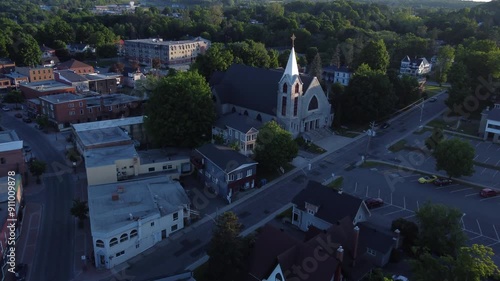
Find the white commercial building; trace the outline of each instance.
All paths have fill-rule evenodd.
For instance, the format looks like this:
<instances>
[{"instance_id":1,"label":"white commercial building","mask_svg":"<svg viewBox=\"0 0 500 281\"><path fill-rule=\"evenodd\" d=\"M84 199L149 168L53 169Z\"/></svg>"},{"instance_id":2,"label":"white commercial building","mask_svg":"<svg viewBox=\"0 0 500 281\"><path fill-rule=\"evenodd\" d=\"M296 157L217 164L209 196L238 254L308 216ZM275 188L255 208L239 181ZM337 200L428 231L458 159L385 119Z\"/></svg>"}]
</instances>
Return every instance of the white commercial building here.
<instances>
[{"instance_id":1,"label":"white commercial building","mask_svg":"<svg viewBox=\"0 0 500 281\"><path fill-rule=\"evenodd\" d=\"M183 228L185 221L189 220L190 208L190 200L182 186L177 182L163 176L103 185L88 186L88 204L96 267L109 269L132 258L150 248L173 233Z\"/></svg>"}]
</instances>

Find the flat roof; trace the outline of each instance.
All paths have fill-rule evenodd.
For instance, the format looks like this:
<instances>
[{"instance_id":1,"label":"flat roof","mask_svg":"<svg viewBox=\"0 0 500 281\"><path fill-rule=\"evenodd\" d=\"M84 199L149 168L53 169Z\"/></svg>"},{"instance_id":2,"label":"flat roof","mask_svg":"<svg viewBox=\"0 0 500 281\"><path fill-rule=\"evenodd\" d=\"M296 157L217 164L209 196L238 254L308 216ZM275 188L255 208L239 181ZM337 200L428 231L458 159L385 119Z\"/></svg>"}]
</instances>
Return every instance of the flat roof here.
<instances>
[{"instance_id":1,"label":"flat roof","mask_svg":"<svg viewBox=\"0 0 500 281\"><path fill-rule=\"evenodd\" d=\"M141 165L144 164L148 164L156 162L164 162L173 160L190 159L190 155L187 153L170 153L164 150L160 149L150 149L152 150L142 151L138 151L138 154L140 158L140 161Z\"/></svg>"},{"instance_id":2,"label":"flat roof","mask_svg":"<svg viewBox=\"0 0 500 281\"><path fill-rule=\"evenodd\" d=\"M180 44L193 43L203 41L209 43L210 43L210 40L205 39L201 37L197 37L190 40L169 41L164 41L163 39L159 38L139 39L129 40L125 40L125 42L143 43L157 45L175 45Z\"/></svg>"},{"instance_id":3,"label":"flat roof","mask_svg":"<svg viewBox=\"0 0 500 281\"><path fill-rule=\"evenodd\" d=\"M103 80L112 79L116 77L110 77L106 75L98 74L85 74L84 77L89 80Z\"/></svg>"},{"instance_id":4,"label":"flat roof","mask_svg":"<svg viewBox=\"0 0 500 281\"><path fill-rule=\"evenodd\" d=\"M137 221L147 218L165 216L180 210L190 205L190 201L185 191L182 187L179 182L172 180L165 176L159 176L145 179L140 179L124 181L108 184L88 186L88 198L89 214L92 232L102 233L104 234L116 231L128 225L137 225ZM118 200L112 201L112 194L118 195Z\"/></svg>"},{"instance_id":5,"label":"flat roof","mask_svg":"<svg viewBox=\"0 0 500 281\"><path fill-rule=\"evenodd\" d=\"M12 73L4 74L5 77L8 77L12 79L23 78L27 78L25 79L29 78L25 75L20 74L15 72L10 72Z\"/></svg>"},{"instance_id":6,"label":"flat roof","mask_svg":"<svg viewBox=\"0 0 500 281\"><path fill-rule=\"evenodd\" d=\"M115 161L125 159L130 159L138 155L136 150L133 144L117 146L90 149L84 152L85 165L87 169L88 168L104 166L115 164Z\"/></svg>"},{"instance_id":7,"label":"flat roof","mask_svg":"<svg viewBox=\"0 0 500 281\"><path fill-rule=\"evenodd\" d=\"M21 86L25 87L41 92L51 91L55 90L70 89L74 89L74 87L60 82L54 81L39 81L41 82L36 82L21 84Z\"/></svg>"},{"instance_id":8,"label":"flat roof","mask_svg":"<svg viewBox=\"0 0 500 281\"><path fill-rule=\"evenodd\" d=\"M86 98L88 107L89 106L96 105L100 105L101 103L101 99L102 99L104 106L107 106L120 104L132 102L140 101L141 99L137 97L123 94L108 94L104 95L91 97Z\"/></svg>"},{"instance_id":9,"label":"flat roof","mask_svg":"<svg viewBox=\"0 0 500 281\"><path fill-rule=\"evenodd\" d=\"M63 79L69 82L84 82L89 80L83 76L76 73L72 70L68 69L66 70L62 70L54 71L59 74L60 79Z\"/></svg>"},{"instance_id":10,"label":"flat roof","mask_svg":"<svg viewBox=\"0 0 500 281\"><path fill-rule=\"evenodd\" d=\"M38 104L37 105L41 104L40 100L38 98L34 98L32 99L28 99L28 101L34 104Z\"/></svg>"},{"instance_id":11,"label":"flat roof","mask_svg":"<svg viewBox=\"0 0 500 281\"><path fill-rule=\"evenodd\" d=\"M124 141L131 141L131 138L121 129L117 127L111 127L109 128L102 128L84 131L76 132L77 138L79 138L83 145L86 146L97 145L117 142Z\"/></svg>"},{"instance_id":12,"label":"flat roof","mask_svg":"<svg viewBox=\"0 0 500 281\"><path fill-rule=\"evenodd\" d=\"M23 148L23 141L19 139L15 131L13 130L9 130L7 131L1 131L0 134L0 152L16 150L18 150Z\"/></svg>"},{"instance_id":13,"label":"flat roof","mask_svg":"<svg viewBox=\"0 0 500 281\"><path fill-rule=\"evenodd\" d=\"M84 98L78 95L73 94L69 93L60 93L62 94L57 94L39 97L39 99L45 100L51 103L56 104L61 103L78 100L83 100Z\"/></svg>"},{"instance_id":14,"label":"flat roof","mask_svg":"<svg viewBox=\"0 0 500 281\"><path fill-rule=\"evenodd\" d=\"M84 131L102 128L118 127L123 126L138 124L142 124L144 120L144 116L138 116L136 117L128 117L124 118L107 120L92 122L76 124L72 124L73 128L75 132Z\"/></svg>"}]
</instances>

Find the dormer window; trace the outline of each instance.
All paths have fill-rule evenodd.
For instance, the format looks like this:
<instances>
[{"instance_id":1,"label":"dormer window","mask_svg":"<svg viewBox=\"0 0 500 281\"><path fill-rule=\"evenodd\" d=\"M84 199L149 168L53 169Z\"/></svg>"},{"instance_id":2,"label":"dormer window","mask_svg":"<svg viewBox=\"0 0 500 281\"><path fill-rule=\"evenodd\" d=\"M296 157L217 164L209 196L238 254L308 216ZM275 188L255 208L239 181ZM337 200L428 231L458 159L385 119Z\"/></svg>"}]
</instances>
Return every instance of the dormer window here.
<instances>
[{"instance_id":1,"label":"dormer window","mask_svg":"<svg viewBox=\"0 0 500 281\"><path fill-rule=\"evenodd\" d=\"M315 215L318 211L319 207L313 204L307 203L306 201L305 206L305 208L308 213L308 214Z\"/></svg>"},{"instance_id":2,"label":"dormer window","mask_svg":"<svg viewBox=\"0 0 500 281\"><path fill-rule=\"evenodd\" d=\"M287 87L288 87L286 83L284 83L283 86L283 93L287 93Z\"/></svg>"}]
</instances>

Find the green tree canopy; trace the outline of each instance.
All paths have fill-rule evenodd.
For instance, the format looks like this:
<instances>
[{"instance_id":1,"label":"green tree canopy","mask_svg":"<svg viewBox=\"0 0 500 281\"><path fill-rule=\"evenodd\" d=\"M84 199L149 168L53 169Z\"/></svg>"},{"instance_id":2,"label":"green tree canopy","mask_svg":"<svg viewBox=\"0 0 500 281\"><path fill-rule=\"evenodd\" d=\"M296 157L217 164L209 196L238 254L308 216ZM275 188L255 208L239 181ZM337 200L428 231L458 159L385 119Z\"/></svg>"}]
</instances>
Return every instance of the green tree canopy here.
<instances>
[{"instance_id":1,"label":"green tree canopy","mask_svg":"<svg viewBox=\"0 0 500 281\"><path fill-rule=\"evenodd\" d=\"M447 76L452 66L454 59L455 55L455 51L453 47L448 45L441 47L438 52L437 61L437 67L435 68L436 76L436 81L441 84L447 81Z\"/></svg>"},{"instance_id":2,"label":"green tree canopy","mask_svg":"<svg viewBox=\"0 0 500 281\"><path fill-rule=\"evenodd\" d=\"M196 61L191 68L195 69L208 80L210 79L212 74L216 71L226 71L230 67L232 63L234 58L231 50L227 49L223 44L219 43L213 43L206 53L197 57Z\"/></svg>"},{"instance_id":3,"label":"green tree canopy","mask_svg":"<svg viewBox=\"0 0 500 281\"><path fill-rule=\"evenodd\" d=\"M85 220L88 216L89 209L87 203L87 201L82 201L79 199L74 199L73 202L73 204L70 210L70 211L72 215L80 220Z\"/></svg>"},{"instance_id":4,"label":"green tree canopy","mask_svg":"<svg viewBox=\"0 0 500 281\"><path fill-rule=\"evenodd\" d=\"M156 144L163 147L168 146L191 147L195 147L199 145L210 136L211 129L212 125L215 120L215 112L212 100L210 88L204 78L196 72L189 71L187 72L178 72L175 74L167 76L161 79L151 93L146 110L145 126Z\"/></svg>"},{"instance_id":5,"label":"green tree canopy","mask_svg":"<svg viewBox=\"0 0 500 281\"><path fill-rule=\"evenodd\" d=\"M29 34L20 33L17 40L12 47L16 63L17 64L23 66L35 66L40 64L42 52L41 51L36 40Z\"/></svg>"},{"instance_id":6,"label":"green tree canopy","mask_svg":"<svg viewBox=\"0 0 500 281\"><path fill-rule=\"evenodd\" d=\"M439 143L441 143L444 138L443 130L441 128L435 127L434 128L431 134L425 141L425 145L429 150L433 150L437 147Z\"/></svg>"},{"instance_id":7,"label":"green tree canopy","mask_svg":"<svg viewBox=\"0 0 500 281\"><path fill-rule=\"evenodd\" d=\"M215 227L213 231L211 240L208 246L207 253L209 255L208 266L208 273L210 280L229 281L238 280L243 269L243 265L245 260L245 252L243 239L239 236L243 226L239 223L238 218L233 212L226 212L215 219Z\"/></svg>"},{"instance_id":8,"label":"green tree canopy","mask_svg":"<svg viewBox=\"0 0 500 281\"><path fill-rule=\"evenodd\" d=\"M269 121L259 131L256 142L255 155L255 159L264 170L273 171L283 166L293 160L298 154L298 148L297 144L293 139L290 133L282 128L274 121Z\"/></svg>"},{"instance_id":9,"label":"green tree canopy","mask_svg":"<svg viewBox=\"0 0 500 281\"><path fill-rule=\"evenodd\" d=\"M315 77L320 81L321 81L322 73L322 66L321 59L319 53L317 53L312 61L309 66L309 75Z\"/></svg>"},{"instance_id":10,"label":"green tree canopy","mask_svg":"<svg viewBox=\"0 0 500 281\"><path fill-rule=\"evenodd\" d=\"M420 233L418 241L418 245L422 248L428 248L433 254L456 256L459 249L465 245L466 237L462 230L461 219L463 215L460 210L440 204L432 204L427 202L415 213L420 227Z\"/></svg>"},{"instance_id":11,"label":"green tree canopy","mask_svg":"<svg viewBox=\"0 0 500 281\"><path fill-rule=\"evenodd\" d=\"M368 43L362 50L358 59L358 65L366 64L372 69L381 71L385 73L389 65L389 54L386 48L386 46L383 40L379 39L380 40L373 40Z\"/></svg>"},{"instance_id":12,"label":"green tree canopy","mask_svg":"<svg viewBox=\"0 0 500 281\"><path fill-rule=\"evenodd\" d=\"M457 178L463 176L468 176L474 174L473 161L475 154L475 150L469 142L454 138L440 142L438 146L435 149L433 154L436 160L436 170L443 170L447 173L449 177L453 177Z\"/></svg>"}]
</instances>

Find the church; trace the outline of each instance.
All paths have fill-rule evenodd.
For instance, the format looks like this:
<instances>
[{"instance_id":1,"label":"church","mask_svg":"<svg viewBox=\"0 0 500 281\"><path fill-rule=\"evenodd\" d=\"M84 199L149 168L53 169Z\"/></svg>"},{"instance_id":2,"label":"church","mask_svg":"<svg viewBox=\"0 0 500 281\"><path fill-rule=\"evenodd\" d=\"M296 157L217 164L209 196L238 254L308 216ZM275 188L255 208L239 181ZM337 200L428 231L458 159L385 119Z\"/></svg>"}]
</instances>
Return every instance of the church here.
<instances>
[{"instance_id":1,"label":"church","mask_svg":"<svg viewBox=\"0 0 500 281\"><path fill-rule=\"evenodd\" d=\"M331 126L334 115L331 105L317 78L299 72L295 51L293 46L285 69L286 70L258 68L234 63L226 72L215 72L210 81L214 101L218 117L233 113L237 113L264 123L274 120L283 128L290 132L294 138L299 136L303 133ZM292 40L296 39L293 35Z\"/></svg>"}]
</instances>

